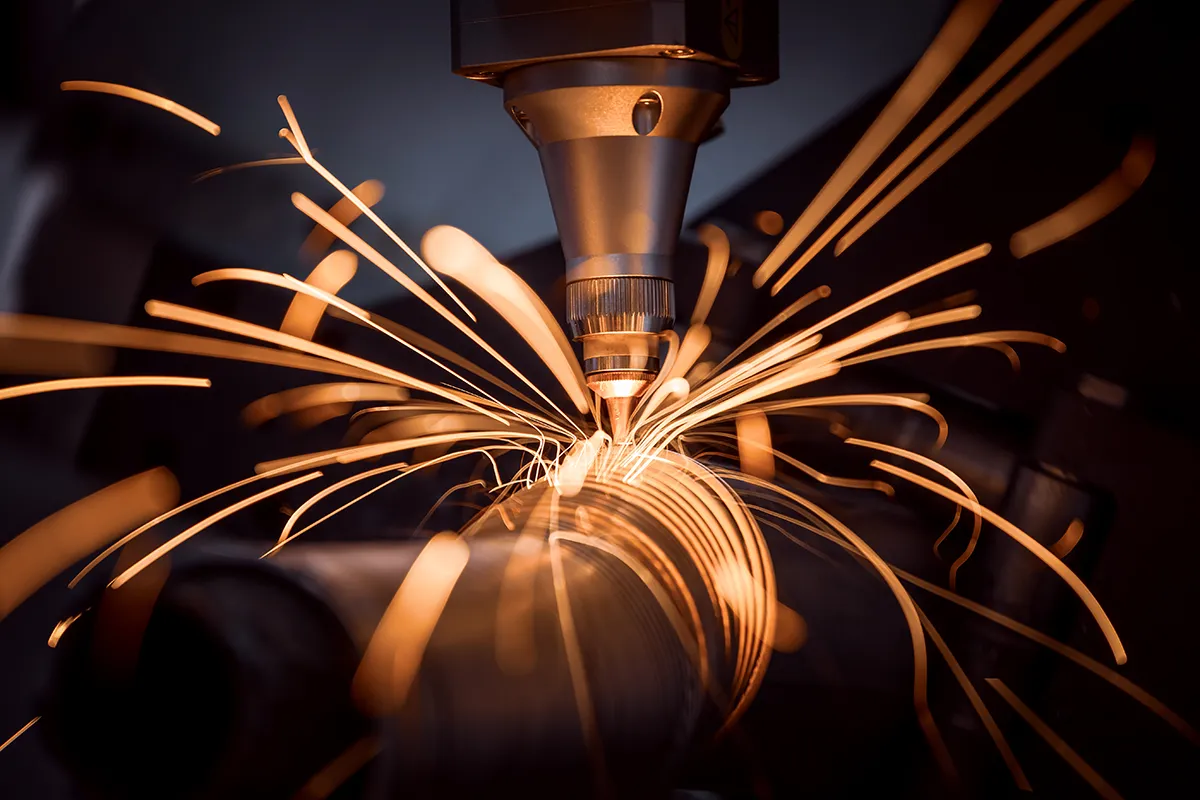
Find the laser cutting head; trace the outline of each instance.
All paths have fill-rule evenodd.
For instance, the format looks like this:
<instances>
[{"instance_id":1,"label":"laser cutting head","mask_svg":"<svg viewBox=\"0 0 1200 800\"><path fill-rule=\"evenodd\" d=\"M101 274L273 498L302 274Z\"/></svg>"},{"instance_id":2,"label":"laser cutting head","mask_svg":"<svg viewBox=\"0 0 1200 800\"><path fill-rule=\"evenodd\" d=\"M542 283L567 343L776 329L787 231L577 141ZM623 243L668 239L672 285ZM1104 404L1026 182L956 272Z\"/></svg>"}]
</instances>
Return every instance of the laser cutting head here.
<instances>
[{"instance_id":1,"label":"laser cutting head","mask_svg":"<svg viewBox=\"0 0 1200 800\"><path fill-rule=\"evenodd\" d=\"M714 131L734 86L769 82L777 76L777 6L773 0L645 0L615 4L598 0L514 0L484 3L460 0L453 5L453 44L456 72L503 87L505 108L538 151L566 261L567 324L572 337L582 344L584 370L589 386L605 401L614 438L622 439L633 403L659 373L661 333L673 327L676 313L672 266L698 145Z\"/></svg>"}]
</instances>

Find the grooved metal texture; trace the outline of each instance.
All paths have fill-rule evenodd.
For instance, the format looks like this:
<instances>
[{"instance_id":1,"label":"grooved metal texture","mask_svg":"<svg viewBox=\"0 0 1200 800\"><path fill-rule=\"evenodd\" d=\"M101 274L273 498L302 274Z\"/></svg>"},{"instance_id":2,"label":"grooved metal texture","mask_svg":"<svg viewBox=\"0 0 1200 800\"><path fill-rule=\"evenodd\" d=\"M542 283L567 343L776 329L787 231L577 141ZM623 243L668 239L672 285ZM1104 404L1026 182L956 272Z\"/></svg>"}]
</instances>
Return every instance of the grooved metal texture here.
<instances>
[{"instance_id":1,"label":"grooved metal texture","mask_svg":"<svg viewBox=\"0 0 1200 800\"><path fill-rule=\"evenodd\" d=\"M573 337L604 333L658 333L672 326L674 322L674 285L672 281L660 278L635 276L597 278L574 282L567 285L567 322Z\"/></svg>"}]
</instances>

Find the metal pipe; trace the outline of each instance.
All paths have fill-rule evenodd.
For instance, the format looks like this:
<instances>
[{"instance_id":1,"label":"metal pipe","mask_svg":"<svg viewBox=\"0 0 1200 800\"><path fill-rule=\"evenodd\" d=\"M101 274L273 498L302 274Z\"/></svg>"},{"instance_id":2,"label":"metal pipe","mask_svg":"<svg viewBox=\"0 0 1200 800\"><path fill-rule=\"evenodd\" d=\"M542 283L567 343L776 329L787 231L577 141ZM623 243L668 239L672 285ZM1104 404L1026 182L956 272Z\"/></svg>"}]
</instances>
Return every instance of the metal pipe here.
<instances>
[{"instance_id":1,"label":"metal pipe","mask_svg":"<svg viewBox=\"0 0 1200 800\"><path fill-rule=\"evenodd\" d=\"M566 544L557 546L593 724L587 723L570 661L546 535L554 530L552 515L574 515L576 508L601 508L621 524L641 526L689 582L699 580L665 530L642 510L588 485L576 498L553 503L543 487L520 493L464 532L471 553L423 654L416 682L401 710L376 719L357 705L351 684L366 646L424 542L297 545L268 560L224 556L177 564L155 597L142 636L114 636L100 614L88 614L65 632L54 698L44 720L55 748L70 771L100 797L290 797L363 737L373 737L380 752L365 774L365 797L466 797L518 791L525 797L589 796L599 782L621 797L658 796L691 744L721 720L698 681L695 647L686 645L651 591L627 565L600 550ZM716 613L710 608L702 615L711 647L704 657L717 684L725 671ZM502 642L516 639L515 656L500 652Z\"/></svg>"}]
</instances>

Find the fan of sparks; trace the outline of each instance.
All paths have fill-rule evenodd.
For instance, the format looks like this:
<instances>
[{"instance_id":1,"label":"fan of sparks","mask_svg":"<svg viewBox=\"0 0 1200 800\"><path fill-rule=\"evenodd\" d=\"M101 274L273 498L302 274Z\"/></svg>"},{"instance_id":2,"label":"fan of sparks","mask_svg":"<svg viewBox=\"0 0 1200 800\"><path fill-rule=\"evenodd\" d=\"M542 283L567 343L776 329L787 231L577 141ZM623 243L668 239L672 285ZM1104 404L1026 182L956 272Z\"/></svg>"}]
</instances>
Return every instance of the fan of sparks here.
<instances>
[{"instance_id":1,"label":"fan of sparks","mask_svg":"<svg viewBox=\"0 0 1200 800\"><path fill-rule=\"evenodd\" d=\"M947 774L955 769L926 700L927 643L932 642L975 707L1019 788L1030 786L985 702L908 589L915 586L1053 649L1131 696L1195 743L1200 735L1172 710L1098 661L955 593L956 574L984 533L1011 537L1064 581L1093 619L1116 665L1126 662L1125 647L1100 603L1056 553L980 503L964 480L934 459L887 443L845 437L880 475L872 480L832 477L772 446L771 417L827 407L888 406L925 416L938 447L949 435L946 421L924 396L900 394L822 394L820 382L859 364L931 350L970 347L998 350L1017 366L1016 345L1066 350L1063 342L1033 331L936 332L978 319L979 305L957 305L921 315L872 313L881 302L949 272L987 263L989 242L952 254L821 318L813 312L831 302L829 287L813 288L783 309L718 364L704 358L712 335L705 323L728 271L731 245L722 230L706 224L699 232L710 253L703 284L684 334L665 333L663 370L638 402L624 440L613 441L556 316L524 282L465 232L445 226L427 232L418 254L372 210L384 190L376 180L347 187L317 160L286 97L279 97L284 137L297 155L215 169L201 179L236 168L303 163L325 179L342 198L328 210L301 193L292 195L294 207L316 225L304 249L321 260L305 279L253 269L219 269L195 276L194 285L232 281L262 284L294 296L279 329L167 302L150 301L148 315L237 339L20 315L0 315L0 338L84 348L132 348L247 361L330 376L334 379L258 399L244 413L251 425L289 414L314 422L350 415L353 440L344 447L259 464L254 475L178 505L171 477L159 469L121 482L81 501L0 548L0 617L73 562L98 550L71 585L138 537L196 509L211 512L114 574L110 586L116 589L184 542L250 505L302 487L307 496L289 513L267 558L352 505L414 473L463 458L481 461L489 503L479 515L501 512L506 498L539 486L558 504L592 484L623 493L676 533L727 620L727 646L739 652L726 721L734 721L757 691L772 650L796 645L799 616L779 603L764 528L805 532L842 546L885 582L912 636L914 705L933 753ZM979 76L811 243L769 289L775 295L848 226L835 248L840 253L1125 7L1130 0L1101 0L1066 26L1085 0L1057 0ZM946 589L888 564L853 530L779 478L776 472L831 485L892 494L894 481L914 485L952 502L955 517L935 546L966 516L971 539L950 566ZM986 0L962 0L895 96L754 275L755 286L766 285L911 121L978 36L997 4ZM636 531L606 530L600 509L552 519L538 535L551 549L572 546L600 549L638 571L671 615L686 605L687 588L664 570L646 574ZM1118 173L1062 211L1012 237L1017 256L1048 246L1114 210L1145 178L1153 161L1153 144L1139 139ZM387 275L475 347L473 358L339 297L362 260ZM369 329L441 375L435 383L313 341L319 324L353 324ZM519 370L479 332L471 304L490 305L544 363L556 385L541 386ZM205 380L167 376L70 377L2 389L0 400L56 391L129 386L206 387ZM998 697L1011 705L1104 796L1119 795L1001 683L990 679ZM63 84L64 90L104 92L158 106L217 136L217 125L172 101L120 85L80 81ZM412 266L406 272L350 228L363 216L384 234ZM412 572L438 559L461 559L442 534ZM837 339L826 334L846 319L861 323L857 331ZM980 102L1038 47L1042 50L986 101ZM333 466L362 465L336 481L322 474ZM462 566L439 571L448 595ZM923 330L924 338L895 340ZM1042 47L1059 26L1066 31ZM681 519L693 511L704 523Z\"/></svg>"}]
</instances>

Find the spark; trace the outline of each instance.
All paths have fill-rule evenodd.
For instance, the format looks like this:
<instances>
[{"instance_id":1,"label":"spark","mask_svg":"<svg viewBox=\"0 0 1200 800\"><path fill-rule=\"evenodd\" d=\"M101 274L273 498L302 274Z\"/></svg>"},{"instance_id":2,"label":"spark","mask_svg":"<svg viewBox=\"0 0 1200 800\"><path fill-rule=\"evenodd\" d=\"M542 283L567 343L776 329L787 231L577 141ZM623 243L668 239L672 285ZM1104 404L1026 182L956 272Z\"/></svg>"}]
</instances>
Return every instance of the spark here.
<instances>
[{"instance_id":1,"label":"spark","mask_svg":"<svg viewBox=\"0 0 1200 800\"><path fill-rule=\"evenodd\" d=\"M691 319L691 326L701 325L705 322L720 289L721 282L725 279L729 264L730 254L730 243L727 235L718 227L707 223L700 226L698 233L699 238L707 247L709 252L705 274L697 301L694 306Z\"/></svg>"},{"instance_id":2,"label":"spark","mask_svg":"<svg viewBox=\"0 0 1200 800\"><path fill-rule=\"evenodd\" d=\"M960 0L929 47L883 110L782 239L754 273L754 286L761 287L773 276L787 258L855 184L931 97L974 42L998 6L998 0ZM789 272L771 290L775 294L792 278Z\"/></svg>"},{"instance_id":3,"label":"spark","mask_svg":"<svg viewBox=\"0 0 1200 800\"><path fill-rule=\"evenodd\" d=\"M36 716L23 726L2 744L0 744L0 752L4 751L8 747L37 723L41 719L41 715Z\"/></svg>"},{"instance_id":4,"label":"spark","mask_svg":"<svg viewBox=\"0 0 1200 800\"><path fill-rule=\"evenodd\" d=\"M463 312L474 322L476 318L472 313L429 267L370 207L343 184L315 159L305 140L290 104L284 95L280 95L277 99L290 127L280 130L280 136L293 145L309 166L342 194L344 198L356 207L360 213L368 218L414 261L439 288L456 303ZM313 220L342 239L342 235L338 230L323 223L319 220ZM325 211L327 218L337 223L339 228L346 227Z\"/></svg>"},{"instance_id":5,"label":"spark","mask_svg":"<svg viewBox=\"0 0 1200 800\"><path fill-rule=\"evenodd\" d=\"M467 543L455 533L447 532L433 537L422 550L401 582L370 640L353 682L354 694L364 709L380 715L399 709L407 699L429 640L454 587L468 564L471 553Z\"/></svg>"},{"instance_id":6,"label":"spark","mask_svg":"<svg viewBox=\"0 0 1200 800\"><path fill-rule=\"evenodd\" d=\"M0 389L0 400L4 400L33 395L63 391L97 388L128 387L176 387L211 388L210 380L167 376L118 376L116 377L96 377L61 379L22 385Z\"/></svg>"},{"instance_id":7,"label":"spark","mask_svg":"<svg viewBox=\"0 0 1200 800\"><path fill-rule=\"evenodd\" d=\"M1060 559L1065 558L1078 544L1081 540L1084 533L1084 524L1082 520L1075 518L1070 523L1060 539L1055 542L1050 548L1051 552Z\"/></svg>"},{"instance_id":8,"label":"spark","mask_svg":"<svg viewBox=\"0 0 1200 800\"><path fill-rule=\"evenodd\" d=\"M326 293L336 294L355 276L357 265L357 256L347 251L335 251L325 258L314 267L305 282ZM281 331L297 337L311 340L328 305L306 294L298 293L293 299L280 326Z\"/></svg>"},{"instance_id":9,"label":"spark","mask_svg":"<svg viewBox=\"0 0 1200 800\"><path fill-rule=\"evenodd\" d=\"M60 83L61 91L76 91L108 94L122 97L149 105L179 117L215 136L219 135L221 131L220 126L192 110L164 97L142 90L119 84L86 80L75 80Z\"/></svg>"},{"instance_id":10,"label":"spark","mask_svg":"<svg viewBox=\"0 0 1200 800\"><path fill-rule=\"evenodd\" d=\"M132 476L91 494L64 508L20 534L0 548L0 621L27 598L74 562L148 519L175 505L180 488L171 472L160 467Z\"/></svg>"},{"instance_id":11,"label":"spark","mask_svg":"<svg viewBox=\"0 0 1200 800\"><path fill-rule=\"evenodd\" d=\"M762 411L745 411L736 416L737 443L740 464L743 472L768 480L775 478L775 452L771 444L771 433L768 418Z\"/></svg>"},{"instance_id":12,"label":"spark","mask_svg":"<svg viewBox=\"0 0 1200 800\"><path fill-rule=\"evenodd\" d=\"M296 412L327 404L384 401L403 401L409 399L409 392L404 388L385 384L363 383L328 383L300 387L265 396L243 408L242 419L248 426L256 427L285 414Z\"/></svg>"},{"instance_id":13,"label":"spark","mask_svg":"<svg viewBox=\"0 0 1200 800\"><path fill-rule=\"evenodd\" d=\"M917 475L883 462L877 460L870 462L872 466L918 485L950 500L979 515L1015 540L1062 578L1081 600L1095 620L1111 649L1116 663L1123 664L1127 661L1126 652L1114 627L1102 607L1083 582L1057 557L1029 535L999 515L967 497L960 495Z\"/></svg>"},{"instance_id":14,"label":"spark","mask_svg":"<svg viewBox=\"0 0 1200 800\"><path fill-rule=\"evenodd\" d=\"M362 215L359 203L369 208L379 203L385 195L385 185L379 180L367 180L354 187L350 193L357 202L347 197L342 197L326 212L342 225L349 226ZM301 253L314 257L319 256L329 249L337 240L336 234L317 224L301 246ZM299 160L304 163L302 156Z\"/></svg>"},{"instance_id":15,"label":"spark","mask_svg":"<svg viewBox=\"0 0 1200 800\"><path fill-rule=\"evenodd\" d=\"M202 182L218 175L239 170L267 166L305 164L304 158L297 156L286 156L254 160L213 168L197 174L193 179L194 183Z\"/></svg>"},{"instance_id":16,"label":"spark","mask_svg":"<svg viewBox=\"0 0 1200 800\"><path fill-rule=\"evenodd\" d=\"M925 151L945 133L966 112L1037 46L1086 0L1057 0L954 100L939 115L859 196L792 265L780 282L788 281L806 265Z\"/></svg>"},{"instance_id":17,"label":"spark","mask_svg":"<svg viewBox=\"0 0 1200 800\"><path fill-rule=\"evenodd\" d=\"M56 648L61 638L72 624L82 617L84 612L80 612L69 616L58 622L53 629L47 641L47 645L51 648Z\"/></svg>"},{"instance_id":18,"label":"spark","mask_svg":"<svg viewBox=\"0 0 1200 800\"><path fill-rule=\"evenodd\" d=\"M1010 251L1018 258L1023 258L1063 240L1094 224L1114 211L1130 198L1148 177L1155 160L1155 149L1152 139L1136 138L1130 148L1119 168L1088 192L1053 214L1013 234L1010 241Z\"/></svg>"},{"instance_id":19,"label":"spark","mask_svg":"<svg viewBox=\"0 0 1200 800\"><path fill-rule=\"evenodd\" d=\"M109 588L118 589L159 559L181 544L212 525L253 504L321 476L321 472L312 472L260 492L250 497L237 502L205 518L156 548L119 574L109 584Z\"/></svg>"},{"instance_id":20,"label":"spark","mask_svg":"<svg viewBox=\"0 0 1200 800\"><path fill-rule=\"evenodd\" d=\"M278 329L154 299L145 306L151 316L255 340L258 345L130 327L0 314L0 339L71 348L101 360L117 347L231 359L332 375L340 380L268 394L246 407L242 418L254 426L288 414L308 425L352 412L357 401L377 404L352 414L343 447L260 462L255 474L178 505L177 488L165 469L145 473L80 501L0 548L0 618L73 561L103 547L70 586L126 545L108 586L117 589L211 526L248 506L305 486L265 559L315 527L409 475L463 458L476 466L472 478L440 493L422 524L457 490L481 486L490 500L461 532L438 533L424 546L377 624L353 680L354 697L363 709L381 715L399 710L413 694L432 637L458 584L471 581L471 546L497 519L513 540L496 601L495 659L504 674L526 675L537 661L530 609L541 568L551 572L557 618L581 729L599 786L608 780L597 716L605 701L589 682L564 559L590 552L637 577L692 662L703 694L719 708L722 733L736 724L759 692L773 652L799 649L809 636L804 617L781 602L764 526L831 561L793 532L806 530L837 545L884 582L909 633L913 662L912 698L920 727L942 772L953 781L955 765L928 702L928 641L933 643L980 718L1019 789L1030 785L998 725L945 640L908 591L915 586L1053 650L1123 691L1196 743L1200 735L1165 705L1114 671L1048 636L954 593L957 573L974 551L985 521L1022 545L1063 579L1091 612L1119 665L1126 653L1101 604L1062 561L1083 535L1077 519L1050 549L981 504L965 480L932 457L851 434L853 407L891 407L924 415L937 425L934 450L947 441L948 422L924 394L822 394L819 383L855 365L941 349L979 347L997 350L1019 367L1015 344L1066 350L1060 340L1034 331L998 330L908 339L913 333L975 321L982 312L972 293L959 293L917 311L886 314L835 340L832 327L907 290L989 255L986 242L908 275L818 320L789 327L776 342L761 343L831 293L822 285L792 301L718 363L708 353L713 335L706 323L727 275L734 273L728 235L710 224L698 231L709 252L705 276L685 333L666 332L654 346L666 346L663 368L632 413L627 437L618 443L604 430L572 345L546 304L522 279L465 232L443 225L422 239L423 260L372 209L383 198L383 184L369 179L350 189L315 159L286 97L278 98L288 126L280 133L299 155L234 165L202 175L265 164L306 163L342 196L327 210L299 192L291 202L315 227L301 252L314 260L339 241L346 247L317 262L306 279L249 269L219 269L196 276L194 284L236 279L289 291L292 302ZM876 459L868 465L953 502L954 519L933 544L934 555L966 511L973 519L971 538L949 569L949 592L886 562L864 537L783 483L789 471L827 486L896 494L887 481L832 476L775 447L771 436L771 416L817 416L851 446L902 458L934 474L938 482ZM773 296L856 219L834 249L840 253L1119 13L1130 0L1100 0L955 130L951 129L1082 5L1082 0L1057 0L882 171L770 288ZM888 150L969 50L997 6L996 0L961 0L899 90L755 273L754 285L765 285ZM379 269L515 378L512 386L442 338L409 329L337 297L356 272L359 257ZM1153 144L1139 138L1116 174L1058 213L1014 235L1010 245L1019 257L1100 220L1142 185L1153 163ZM440 385L311 340L325 316L371 329L445 374ZM516 331L554 378L546 388L520 370L476 328L477 318L441 278L456 280ZM0 390L0 399L74 388L141 385L208 386L200 378L68 377ZM349 228L364 216L454 302L449 307ZM301 793L323 797L377 752L379 743L366 738L318 773ZM220 507L158 545L138 538L176 516L261 481L273 484ZM1109 787L996 680L988 682L1102 793ZM177 104L124 87L118 93L188 118ZM760 211L754 225L769 236L783 231L782 216ZM316 484L326 466L351 467L349 476ZM915 162L914 168L873 209L871 203ZM49 639L52 647L77 616L60 621ZM341 503L319 517L315 510L336 496ZM560 389L570 402L558 406L547 392ZM483 384L504 392L510 403L488 393Z\"/></svg>"},{"instance_id":21,"label":"spark","mask_svg":"<svg viewBox=\"0 0 1200 800\"><path fill-rule=\"evenodd\" d=\"M1060 737L998 678L988 678L987 682L1064 760L1106 800L1121 800L1121 795L1091 767Z\"/></svg>"}]
</instances>

